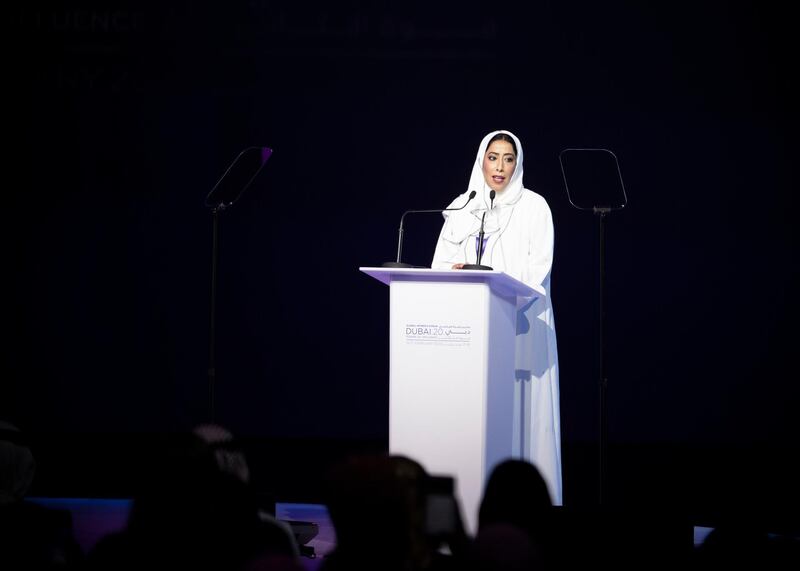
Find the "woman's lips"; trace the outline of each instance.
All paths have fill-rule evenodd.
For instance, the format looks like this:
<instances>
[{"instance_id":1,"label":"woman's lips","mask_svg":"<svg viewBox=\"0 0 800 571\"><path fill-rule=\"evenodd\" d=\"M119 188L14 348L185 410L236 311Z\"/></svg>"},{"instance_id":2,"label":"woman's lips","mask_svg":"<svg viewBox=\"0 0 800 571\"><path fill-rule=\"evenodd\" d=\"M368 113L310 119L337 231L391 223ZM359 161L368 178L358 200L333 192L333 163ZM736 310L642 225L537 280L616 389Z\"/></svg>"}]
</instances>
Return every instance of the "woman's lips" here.
<instances>
[{"instance_id":1,"label":"woman's lips","mask_svg":"<svg viewBox=\"0 0 800 571\"><path fill-rule=\"evenodd\" d=\"M492 176L492 178L495 182L502 183L505 179L505 177L499 176Z\"/></svg>"}]
</instances>

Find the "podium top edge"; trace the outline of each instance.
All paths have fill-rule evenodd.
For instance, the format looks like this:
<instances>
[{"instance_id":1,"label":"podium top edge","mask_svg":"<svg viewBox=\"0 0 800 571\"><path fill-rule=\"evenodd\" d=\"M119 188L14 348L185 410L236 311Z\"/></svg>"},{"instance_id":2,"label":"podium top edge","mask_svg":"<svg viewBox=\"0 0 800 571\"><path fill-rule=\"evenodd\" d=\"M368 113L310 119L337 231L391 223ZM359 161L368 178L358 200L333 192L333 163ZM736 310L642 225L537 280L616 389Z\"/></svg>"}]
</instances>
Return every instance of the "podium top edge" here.
<instances>
[{"instance_id":1,"label":"podium top edge","mask_svg":"<svg viewBox=\"0 0 800 571\"><path fill-rule=\"evenodd\" d=\"M485 283L496 287L506 294L511 294L520 297L530 297L542 295L537 290L499 270L455 270L451 269L441 270L436 270L428 268L398 268L376 267L358 267L359 271L368 275L387 285L391 285L392 281L421 281L430 282L435 281L455 283L463 283L467 281Z\"/></svg>"}]
</instances>

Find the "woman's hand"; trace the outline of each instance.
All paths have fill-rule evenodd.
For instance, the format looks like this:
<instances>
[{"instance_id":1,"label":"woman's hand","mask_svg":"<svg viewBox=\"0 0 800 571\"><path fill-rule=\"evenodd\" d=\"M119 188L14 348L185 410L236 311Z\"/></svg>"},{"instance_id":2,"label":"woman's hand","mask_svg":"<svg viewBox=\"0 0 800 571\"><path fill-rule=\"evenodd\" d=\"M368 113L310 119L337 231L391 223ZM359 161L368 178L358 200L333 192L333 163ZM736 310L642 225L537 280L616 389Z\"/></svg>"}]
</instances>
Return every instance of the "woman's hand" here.
<instances>
[{"instance_id":1,"label":"woman's hand","mask_svg":"<svg viewBox=\"0 0 800 571\"><path fill-rule=\"evenodd\" d=\"M457 263L452 266L452 269L463 269L464 263Z\"/></svg>"}]
</instances>

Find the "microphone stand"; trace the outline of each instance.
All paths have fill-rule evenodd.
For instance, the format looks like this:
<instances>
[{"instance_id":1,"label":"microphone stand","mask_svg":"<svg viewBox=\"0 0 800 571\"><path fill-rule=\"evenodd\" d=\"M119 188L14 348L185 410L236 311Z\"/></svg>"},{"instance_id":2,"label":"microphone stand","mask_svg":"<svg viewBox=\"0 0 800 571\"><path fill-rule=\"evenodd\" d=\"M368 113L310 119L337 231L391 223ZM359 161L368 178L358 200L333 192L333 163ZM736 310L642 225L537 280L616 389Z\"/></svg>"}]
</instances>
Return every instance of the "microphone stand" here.
<instances>
[{"instance_id":1,"label":"microphone stand","mask_svg":"<svg viewBox=\"0 0 800 571\"><path fill-rule=\"evenodd\" d=\"M416 210L404 212L401 218L398 233L397 257L395 262L386 262L382 264L383 267L406 268L411 268L420 267L407 263L401 262L404 231L404 219L407 214L412 212L417 213L431 213L442 212L442 209L430 209L428 210Z\"/></svg>"},{"instance_id":2,"label":"microphone stand","mask_svg":"<svg viewBox=\"0 0 800 571\"><path fill-rule=\"evenodd\" d=\"M481 264L484 246L484 229L485 217L488 211L483 213L479 235L478 243L477 262L476 264L464 264L462 269L475 270L486 270L490 271L494 268ZM491 189L490 196L490 211L493 207L493 202L496 195L496 191Z\"/></svg>"},{"instance_id":3,"label":"microphone stand","mask_svg":"<svg viewBox=\"0 0 800 571\"><path fill-rule=\"evenodd\" d=\"M418 268L421 266L416 266L407 263L401 262L401 258L404 232L404 219L407 214L412 213L438 213L450 211L456 211L464 209L474 197L476 195L476 191L471 191L467 201L463 206L457 208L437 209L411 210L404 212L401 217L398 235L398 244L396 261L383 263L381 267L400 268Z\"/></svg>"}]
</instances>

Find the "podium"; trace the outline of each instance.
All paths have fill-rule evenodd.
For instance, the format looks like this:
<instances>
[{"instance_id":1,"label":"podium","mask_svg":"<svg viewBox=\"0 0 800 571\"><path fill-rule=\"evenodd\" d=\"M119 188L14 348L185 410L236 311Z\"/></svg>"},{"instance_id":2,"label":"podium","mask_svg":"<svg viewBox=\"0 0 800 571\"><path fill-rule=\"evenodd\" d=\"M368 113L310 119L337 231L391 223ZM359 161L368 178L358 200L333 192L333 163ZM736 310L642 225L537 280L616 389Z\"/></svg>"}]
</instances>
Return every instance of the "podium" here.
<instances>
[{"instance_id":1,"label":"podium","mask_svg":"<svg viewBox=\"0 0 800 571\"><path fill-rule=\"evenodd\" d=\"M390 385L389 450L391 454L407 456L420 462L430 474L452 475L456 482L456 493L468 533L476 533L479 506L486 481L495 465L512 456L512 425L514 405L516 314L518 298L530 299L538 294L534 289L499 271L364 267L359 270L390 287Z\"/></svg>"}]
</instances>

